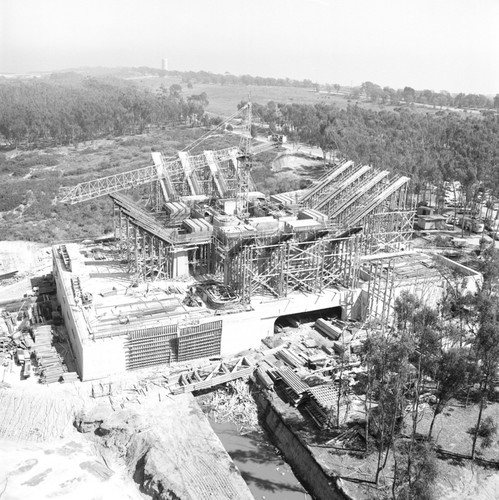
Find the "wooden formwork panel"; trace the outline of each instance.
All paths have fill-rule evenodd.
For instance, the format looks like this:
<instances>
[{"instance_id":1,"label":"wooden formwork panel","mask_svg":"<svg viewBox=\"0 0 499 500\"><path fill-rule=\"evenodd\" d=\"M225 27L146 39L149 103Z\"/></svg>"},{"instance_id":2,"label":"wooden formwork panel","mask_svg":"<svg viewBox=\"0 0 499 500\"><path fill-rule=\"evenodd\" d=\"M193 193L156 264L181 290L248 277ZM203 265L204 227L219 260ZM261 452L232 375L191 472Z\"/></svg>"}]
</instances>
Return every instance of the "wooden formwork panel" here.
<instances>
[{"instance_id":1,"label":"wooden formwork panel","mask_svg":"<svg viewBox=\"0 0 499 500\"><path fill-rule=\"evenodd\" d=\"M128 333L128 338L125 346L126 352L126 368L130 370L150 366L165 364L169 364L177 359L177 325L168 325L166 326L133 331Z\"/></svg>"},{"instance_id":2,"label":"wooden formwork panel","mask_svg":"<svg viewBox=\"0 0 499 500\"><path fill-rule=\"evenodd\" d=\"M222 320L212 322L206 323L199 325L182 328L180 330L180 334L178 338L178 361L181 362L205 357L221 355Z\"/></svg>"}]
</instances>

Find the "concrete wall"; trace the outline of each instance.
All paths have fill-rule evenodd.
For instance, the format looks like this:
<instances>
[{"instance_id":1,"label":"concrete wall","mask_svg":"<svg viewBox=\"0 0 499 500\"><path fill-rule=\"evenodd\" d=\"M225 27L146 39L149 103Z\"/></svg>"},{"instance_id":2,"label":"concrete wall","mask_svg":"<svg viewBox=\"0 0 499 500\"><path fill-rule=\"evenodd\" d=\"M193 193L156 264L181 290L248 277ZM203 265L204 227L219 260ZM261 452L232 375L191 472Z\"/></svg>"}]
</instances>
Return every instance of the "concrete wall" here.
<instances>
[{"instance_id":1,"label":"concrete wall","mask_svg":"<svg viewBox=\"0 0 499 500\"><path fill-rule=\"evenodd\" d=\"M441 255L435 253L434 258L441 263L457 272L461 278L462 276L460 285L463 290L471 293L475 293L482 287L483 283L483 278L482 274L461 264L456 262Z\"/></svg>"},{"instance_id":2,"label":"concrete wall","mask_svg":"<svg viewBox=\"0 0 499 500\"><path fill-rule=\"evenodd\" d=\"M62 316L64 321L75 360L78 373L82 375L83 357L83 351L81 339L79 335L73 310L77 307L74 302L70 284L66 282L65 275L66 271L60 258L57 254L57 249L53 246L53 273L56 285L57 299L61 307Z\"/></svg>"},{"instance_id":3,"label":"concrete wall","mask_svg":"<svg viewBox=\"0 0 499 500\"><path fill-rule=\"evenodd\" d=\"M253 298L251 311L233 314L222 314L213 316L210 320L222 320L222 329L221 352L223 356L236 354L250 348L258 348L263 338L273 335L275 321L279 316L302 313L341 306L346 320L349 316L353 306L360 294L360 290L327 290L320 295L308 295L296 293L285 299L270 299L266 297ZM123 373L126 371L126 335L96 339L90 334L82 306L75 303L71 282L72 273L67 272L55 246L53 250L54 268L54 275L57 287L57 295L80 377L84 380L93 380ZM187 254L177 254L176 270L180 274L186 274L188 265ZM76 254L71 257L76 267L78 258Z\"/></svg>"},{"instance_id":4,"label":"concrete wall","mask_svg":"<svg viewBox=\"0 0 499 500\"><path fill-rule=\"evenodd\" d=\"M283 454L286 460L291 466L296 476L306 487L313 497L319 500L351 500L351 497L341 490L334 477L329 477L318 463L310 450L292 431L268 399L260 393L257 397L257 402L262 412L262 422L268 433L270 438L277 447Z\"/></svg>"},{"instance_id":5,"label":"concrete wall","mask_svg":"<svg viewBox=\"0 0 499 500\"><path fill-rule=\"evenodd\" d=\"M177 277L184 276L189 274L189 270L188 251L186 250L177 249L173 255L173 277Z\"/></svg>"},{"instance_id":6,"label":"concrete wall","mask_svg":"<svg viewBox=\"0 0 499 500\"><path fill-rule=\"evenodd\" d=\"M86 339L83 346L83 357L82 380L88 380L97 379L124 373L126 369L125 348L124 344L126 340L126 336L120 336L111 338L91 340L93 339Z\"/></svg>"},{"instance_id":7,"label":"concrete wall","mask_svg":"<svg viewBox=\"0 0 499 500\"><path fill-rule=\"evenodd\" d=\"M257 348L263 338L273 335L275 322L278 317L285 315L296 314L337 307L342 307L344 319L349 317L352 308L361 293L361 289L340 291L334 290L327 290L321 295L312 295L296 294L287 298L278 299L256 298L252 300L253 311L221 316L223 322L221 355L228 355L234 354L249 348Z\"/></svg>"},{"instance_id":8,"label":"concrete wall","mask_svg":"<svg viewBox=\"0 0 499 500\"><path fill-rule=\"evenodd\" d=\"M93 340L88 334L88 328L81 307L75 303L70 280L72 275L65 268L57 252L57 248L53 246L53 270L57 291L57 298L61 308L62 314L75 360L78 372L82 380L89 380L101 378L111 375L123 373L125 369L125 351L124 346L125 336Z\"/></svg>"}]
</instances>

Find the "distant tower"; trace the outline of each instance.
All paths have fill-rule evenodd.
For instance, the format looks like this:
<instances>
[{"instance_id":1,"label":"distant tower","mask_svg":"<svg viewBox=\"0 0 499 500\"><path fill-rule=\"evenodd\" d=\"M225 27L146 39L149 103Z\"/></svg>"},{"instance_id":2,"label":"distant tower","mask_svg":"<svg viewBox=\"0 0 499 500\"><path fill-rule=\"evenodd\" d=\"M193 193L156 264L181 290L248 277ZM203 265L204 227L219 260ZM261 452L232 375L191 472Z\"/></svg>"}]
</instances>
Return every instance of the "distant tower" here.
<instances>
[{"instance_id":1,"label":"distant tower","mask_svg":"<svg viewBox=\"0 0 499 500\"><path fill-rule=\"evenodd\" d=\"M163 58L161 61L161 69L165 71L168 71L168 62L167 58Z\"/></svg>"}]
</instances>

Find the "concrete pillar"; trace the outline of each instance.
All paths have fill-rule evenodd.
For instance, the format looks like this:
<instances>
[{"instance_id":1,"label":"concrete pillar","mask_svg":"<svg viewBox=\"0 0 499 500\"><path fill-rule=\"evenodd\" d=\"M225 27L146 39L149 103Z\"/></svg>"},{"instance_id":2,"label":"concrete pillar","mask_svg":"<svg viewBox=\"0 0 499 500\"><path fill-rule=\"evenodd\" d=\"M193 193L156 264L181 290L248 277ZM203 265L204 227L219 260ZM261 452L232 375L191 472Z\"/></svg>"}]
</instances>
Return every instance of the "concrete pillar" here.
<instances>
[{"instance_id":1,"label":"concrete pillar","mask_svg":"<svg viewBox=\"0 0 499 500\"><path fill-rule=\"evenodd\" d=\"M188 253L187 249L176 249L176 250L173 256L173 277L177 277L189 274L189 268Z\"/></svg>"}]
</instances>

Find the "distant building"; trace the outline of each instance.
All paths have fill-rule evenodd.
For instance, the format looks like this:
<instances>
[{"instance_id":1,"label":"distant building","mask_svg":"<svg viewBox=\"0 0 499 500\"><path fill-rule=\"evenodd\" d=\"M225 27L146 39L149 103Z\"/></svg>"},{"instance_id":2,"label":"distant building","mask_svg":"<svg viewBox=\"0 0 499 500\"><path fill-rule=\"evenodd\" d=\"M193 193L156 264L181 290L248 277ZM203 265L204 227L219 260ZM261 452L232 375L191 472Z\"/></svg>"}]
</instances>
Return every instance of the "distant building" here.
<instances>
[{"instance_id":1,"label":"distant building","mask_svg":"<svg viewBox=\"0 0 499 500\"><path fill-rule=\"evenodd\" d=\"M168 71L168 60L167 58L163 58L161 62L161 69L165 71Z\"/></svg>"}]
</instances>

